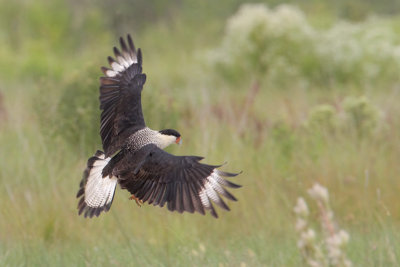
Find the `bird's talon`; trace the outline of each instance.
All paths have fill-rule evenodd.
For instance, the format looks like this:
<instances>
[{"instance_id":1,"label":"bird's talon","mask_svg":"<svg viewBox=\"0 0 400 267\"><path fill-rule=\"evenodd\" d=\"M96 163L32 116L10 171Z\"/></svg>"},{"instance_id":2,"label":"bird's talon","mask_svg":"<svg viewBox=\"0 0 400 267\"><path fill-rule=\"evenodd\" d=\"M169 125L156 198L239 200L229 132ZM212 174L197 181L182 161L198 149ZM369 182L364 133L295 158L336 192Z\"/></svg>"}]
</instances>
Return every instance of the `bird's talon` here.
<instances>
[{"instance_id":1,"label":"bird's talon","mask_svg":"<svg viewBox=\"0 0 400 267\"><path fill-rule=\"evenodd\" d=\"M132 200L135 200L136 203L140 208L143 203L143 201L133 195L128 199Z\"/></svg>"}]
</instances>

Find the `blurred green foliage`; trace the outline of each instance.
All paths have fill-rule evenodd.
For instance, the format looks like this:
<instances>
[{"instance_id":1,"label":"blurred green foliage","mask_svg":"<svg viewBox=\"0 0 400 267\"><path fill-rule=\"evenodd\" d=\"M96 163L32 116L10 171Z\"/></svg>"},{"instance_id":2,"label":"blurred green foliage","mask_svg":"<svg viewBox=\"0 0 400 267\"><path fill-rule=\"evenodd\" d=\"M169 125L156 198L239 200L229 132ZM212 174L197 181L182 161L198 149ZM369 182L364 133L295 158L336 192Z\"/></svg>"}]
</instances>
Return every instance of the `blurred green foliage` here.
<instances>
[{"instance_id":1,"label":"blurred green foliage","mask_svg":"<svg viewBox=\"0 0 400 267\"><path fill-rule=\"evenodd\" d=\"M329 188L337 220L351 235L348 254L357 266L394 266L400 262L399 231L400 206L398 196L400 105L399 107L400 31L399 2L394 0L362 0L261 1L257 4L237 0L205 1L184 0L162 1L88 1L0 0L0 91L8 118L0 121L0 196L0 265L95 265L133 265L182 266L194 265L223 266L249 265L298 266L302 263L296 245L292 208L297 197L316 181ZM76 215L75 193L88 157L102 147L99 136L98 79L101 74L99 67L105 65L119 36L131 33L137 46L143 48L144 70L148 77L143 93L143 104L146 121L154 129L175 128L183 134L184 146L167 148L171 153L204 155L207 163L230 162L223 170L245 172L234 181L245 186L236 192L240 202L230 203L233 211L221 214L220 220L190 214L180 215L149 206L138 209L129 202L127 193L118 189L112 210L97 220L86 221Z\"/></svg>"},{"instance_id":2,"label":"blurred green foliage","mask_svg":"<svg viewBox=\"0 0 400 267\"><path fill-rule=\"evenodd\" d=\"M235 83L248 79L264 80L284 88L291 87L295 84L304 84L304 86L317 86L323 88L352 85L363 86L388 86L399 82L398 73L400 58L399 47L400 41L395 25L383 19L369 19L358 23L343 22L335 23L329 29L320 30L310 25L304 13L299 9L289 5L281 5L272 10L261 4L247 4L240 7L239 11L228 20L222 45L213 52L212 59L218 71L231 81Z\"/></svg>"},{"instance_id":3,"label":"blurred green foliage","mask_svg":"<svg viewBox=\"0 0 400 267\"><path fill-rule=\"evenodd\" d=\"M348 121L350 127L354 126L354 129L358 136L362 137L362 136L371 134L372 131L376 129L379 121L379 110L374 106L370 102L366 97L354 98L356 97L347 97L344 101L344 110L346 113Z\"/></svg>"},{"instance_id":4,"label":"blurred green foliage","mask_svg":"<svg viewBox=\"0 0 400 267\"><path fill-rule=\"evenodd\" d=\"M19 1L10 3L6 1L0 1L1 12L0 37L1 48L0 53L2 60L0 64L0 77L4 80L36 80L42 77L60 79L65 73L65 68L72 68L85 62L85 58L80 58L96 46L97 42L106 38L110 34L105 29L106 25L98 8L81 10L78 6L74 8L74 4L59 0L54 1Z\"/></svg>"},{"instance_id":5,"label":"blurred green foliage","mask_svg":"<svg viewBox=\"0 0 400 267\"><path fill-rule=\"evenodd\" d=\"M321 131L327 133L334 133L336 129L337 131L338 121L336 111L333 106L326 104L321 104L311 109L307 122L307 127L308 127L312 130L317 131Z\"/></svg>"}]
</instances>

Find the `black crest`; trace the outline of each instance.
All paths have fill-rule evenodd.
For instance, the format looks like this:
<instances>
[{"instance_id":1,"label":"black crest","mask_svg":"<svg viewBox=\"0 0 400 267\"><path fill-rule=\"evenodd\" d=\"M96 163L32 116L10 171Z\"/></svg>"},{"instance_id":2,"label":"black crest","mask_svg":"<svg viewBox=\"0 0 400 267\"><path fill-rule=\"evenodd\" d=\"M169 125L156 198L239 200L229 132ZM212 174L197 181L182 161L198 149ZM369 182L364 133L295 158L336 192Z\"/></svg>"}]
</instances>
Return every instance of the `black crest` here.
<instances>
[{"instance_id":1,"label":"black crest","mask_svg":"<svg viewBox=\"0 0 400 267\"><path fill-rule=\"evenodd\" d=\"M178 138L179 137L181 136L180 133L175 130L171 129L165 129L163 130L158 131L161 133L161 134L174 136Z\"/></svg>"}]
</instances>

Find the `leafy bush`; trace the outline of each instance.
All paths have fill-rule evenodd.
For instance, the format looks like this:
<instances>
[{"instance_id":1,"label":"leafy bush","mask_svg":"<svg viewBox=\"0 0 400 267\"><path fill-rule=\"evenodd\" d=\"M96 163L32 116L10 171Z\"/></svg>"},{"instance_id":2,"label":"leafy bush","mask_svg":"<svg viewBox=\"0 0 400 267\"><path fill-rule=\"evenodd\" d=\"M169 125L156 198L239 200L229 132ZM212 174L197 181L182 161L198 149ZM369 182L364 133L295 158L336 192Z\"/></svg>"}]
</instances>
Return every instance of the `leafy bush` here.
<instances>
[{"instance_id":1,"label":"leafy bush","mask_svg":"<svg viewBox=\"0 0 400 267\"><path fill-rule=\"evenodd\" d=\"M334 132L337 127L337 122L338 124L336 111L333 106L325 104L321 105L319 105L315 107L311 110L307 121L307 125L310 129L319 131Z\"/></svg>"},{"instance_id":2,"label":"leafy bush","mask_svg":"<svg viewBox=\"0 0 400 267\"><path fill-rule=\"evenodd\" d=\"M348 122L350 127L354 129L358 136L368 135L374 130L378 124L379 115L379 111L376 107L372 105L366 97L361 97L357 98L353 97L349 97L344 100L344 108L346 115L347 122Z\"/></svg>"},{"instance_id":3,"label":"leafy bush","mask_svg":"<svg viewBox=\"0 0 400 267\"><path fill-rule=\"evenodd\" d=\"M359 137L366 136L372 133L376 129L379 124L380 110L376 107L364 96L362 97L347 97L342 101L343 115L332 106L327 104L319 105L311 109L311 110L307 119L306 124L307 129L313 131L331 133L339 131L345 134L354 133Z\"/></svg>"},{"instance_id":4,"label":"leafy bush","mask_svg":"<svg viewBox=\"0 0 400 267\"><path fill-rule=\"evenodd\" d=\"M339 22L326 30L320 30L310 25L302 11L292 5L281 5L273 9L261 4L244 4L239 9L227 22L225 34L221 45L212 52L212 63L220 73L234 82L251 79L266 80L275 85L291 86L301 84L312 84L322 86L353 83L357 85L368 86L382 82L398 83L400 64L400 41L395 29L395 25L391 25L382 19L371 18L359 23Z\"/></svg>"},{"instance_id":5,"label":"leafy bush","mask_svg":"<svg viewBox=\"0 0 400 267\"><path fill-rule=\"evenodd\" d=\"M313 33L312 29L308 24L303 13L295 7L287 5L282 5L273 10L262 4L245 4L240 7L240 10L227 21L226 30L221 46L214 51L212 56L213 62L219 71L233 81L247 77L259 79L268 74L271 79L289 78L298 75L299 69L289 67L299 65L298 60L307 56L310 51L307 51L312 43L312 37Z\"/></svg>"}]
</instances>

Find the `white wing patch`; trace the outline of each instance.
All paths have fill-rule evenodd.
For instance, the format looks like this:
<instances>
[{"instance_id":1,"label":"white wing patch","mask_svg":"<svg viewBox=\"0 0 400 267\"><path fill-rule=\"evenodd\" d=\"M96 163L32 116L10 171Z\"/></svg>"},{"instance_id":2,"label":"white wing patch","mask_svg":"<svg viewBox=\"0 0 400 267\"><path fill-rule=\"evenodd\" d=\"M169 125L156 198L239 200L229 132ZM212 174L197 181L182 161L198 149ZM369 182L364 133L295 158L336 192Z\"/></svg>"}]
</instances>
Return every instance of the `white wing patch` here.
<instances>
[{"instance_id":1,"label":"white wing patch","mask_svg":"<svg viewBox=\"0 0 400 267\"><path fill-rule=\"evenodd\" d=\"M206 178L203 189L199 193L200 200L205 209L211 210L211 213L216 217L217 217L216 213L212 205L212 202L229 211L229 208L222 199L219 194L220 194L232 200L236 200L220 185L224 185L231 186L221 177L225 174L216 169L214 171Z\"/></svg>"},{"instance_id":2,"label":"white wing patch","mask_svg":"<svg viewBox=\"0 0 400 267\"><path fill-rule=\"evenodd\" d=\"M93 208L99 208L109 204L112 202L117 182L117 177L102 177L102 172L103 168L107 165L111 158L104 159L104 153L93 164L93 168L89 172L87 183L85 187L85 193L84 200L87 206Z\"/></svg>"},{"instance_id":3,"label":"white wing patch","mask_svg":"<svg viewBox=\"0 0 400 267\"><path fill-rule=\"evenodd\" d=\"M104 73L109 77L115 77L118 73L112 70L108 70Z\"/></svg>"},{"instance_id":4,"label":"white wing patch","mask_svg":"<svg viewBox=\"0 0 400 267\"><path fill-rule=\"evenodd\" d=\"M131 38L132 37L128 36L128 45L127 47L125 42L121 37L120 42L122 51L120 51L116 48L114 48L114 52L116 59L109 58L109 62L111 67L111 69L105 69L104 71L105 75L109 77L113 77L117 76L129 68L132 64L136 64L138 63L138 59L136 51Z\"/></svg>"}]
</instances>

